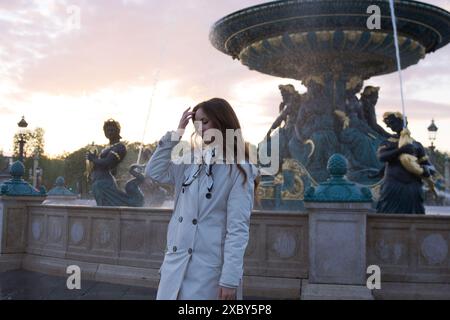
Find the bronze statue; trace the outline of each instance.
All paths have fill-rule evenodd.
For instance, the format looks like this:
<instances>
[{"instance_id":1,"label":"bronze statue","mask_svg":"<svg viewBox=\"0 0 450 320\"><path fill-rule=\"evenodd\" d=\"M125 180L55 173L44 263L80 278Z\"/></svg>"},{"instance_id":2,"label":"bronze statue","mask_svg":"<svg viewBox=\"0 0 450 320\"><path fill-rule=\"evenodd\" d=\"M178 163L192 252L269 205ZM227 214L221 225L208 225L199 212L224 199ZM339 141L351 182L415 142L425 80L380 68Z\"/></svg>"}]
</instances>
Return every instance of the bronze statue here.
<instances>
[{"instance_id":1,"label":"bronze statue","mask_svg":"<svg viewBox=\"0 0 450 320\"><path fill-rule=\"evenodd\" d=\"M363 107L361 102L356 95L363 89L363 81L359 79L355 81L350 81L346 89L346 95L344 111L335 111L335 113L342 122L342 128L339 135L340 141L342 144L342 151L350 163L350 170L349 174L351 178L358 181L362 181L364 177L379 171L382 166L378 160L376 154L378 147L383 140L383 137L370 127L364 117Z\"/></svg>"},{"instance_id":2,"label":"bronze statue","mask_svg":"<svg viewBox=\"0 0 450 320\"><path fill-rule=\"evenodd\" d=\"M286 158L290 158L289 148L288 145L290 137L294 134L295 123L300 105L301 107L302 96L296 91L294 86L290 84L286 85L280 85L279 88L283 101L280 104L280 114L274 122L269 130L266 135L270 140L270 135L273 130L279 128L279 138L280 144L279 148L280 152L279 156L281 161ZM282 128L281 126L284 121L284 125Z\"/></svg>"},{"instance_id":3,"label":"bronze statue","mask_svg":"<svg viewBox=\"0 0 450 320\"><path fill-rule=\"evenodd\" d=\"M326 180L328 174L325 170L328 160L333 154L339 152L339 143L334 128L334 117L328 107L329 102L323 95L324 87L322 79L313 76L304 81L307 88L307 92L298 113L295 125L294 135L292 135L289 144L289 150L292 157L296 159L306 167L315 180L321 181Z\"/></svg>"},{"instance_id":4,"label":"bronze statue","mask_svg":"<svg viewBox=\"0 0 450 320\"><path fill-rule=\"evenodd\" d=\"M383 117L385 123L395 134L383 142L378 151L379 160L385 163L384 179L380 191L380 198L377 205L377 213L424 214L425 210L424 206L423 179L428 179L435 171L426 154L424 147L418 142L409 138L409 130L403 128L403 115L397 112L386 112ZM405 140L407 136L409 143L405 144L399 140ZM413 164L411 160L416 159L417 163ZM417 166L421 170L414 170Z\"/></svg>"},{"instance_id":5,"label":"bronze statue","mask_svg":"<svg viewBox=\"0 0 450 320\"><path fill-rule=\"evenodd\" d=\"M292 130L295 124L295 120L301 103L302 96L296 91L294 86L290 84L286 85L280 85L279 88L282 97L282 101L279 108L280 113L279 115L272 125L267 135L269 135L271 131L276 129L280 127L284 120L285 124L284 128L287 130Z\"/></svg>"},{"instance_id":6,"label":"bronze statue","mask_svg":"<svg viewBox=\"0 0 450 320\"><path fill-rule=\"evenodd\" d=\"M371 128L381 136L385 138L391 137L391 135L380 126L377 122L376 116L375 107L378 101L380 87L366 86L363 91L360 99L362 106L364 119Z\"/></svg>"},{"instance_id":7,"label":"bronze statue","mask_svg":"<svg viewBox=\"0 0 450 320\"><path fill-rule=\"evenodd\" d=\"M139 166L135 165L131 167L129 172L135 177L126 183L125 192L120 190L114 177L118 166L123 160L127 153L126 147L121 141L120 130L121 128L119 122L110 119L104 122L103 128L105 136L109 139L109 146L102 150L98 157L96 153L88 152L86 157L93 165L93 170L91 176L93 193L98 206L120 206L141 207L144 203L144 197L139 187L140 184L144 181L144 177L140 171Z\"/></svg>"}]
</instances>

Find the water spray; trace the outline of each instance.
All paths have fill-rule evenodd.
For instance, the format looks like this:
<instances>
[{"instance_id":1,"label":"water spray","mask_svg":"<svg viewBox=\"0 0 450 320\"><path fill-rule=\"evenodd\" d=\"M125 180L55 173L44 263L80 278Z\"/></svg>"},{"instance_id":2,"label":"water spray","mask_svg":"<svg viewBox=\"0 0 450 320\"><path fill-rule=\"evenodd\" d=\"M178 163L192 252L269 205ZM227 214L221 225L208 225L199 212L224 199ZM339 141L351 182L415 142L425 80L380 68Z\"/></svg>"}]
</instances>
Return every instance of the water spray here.
<instances>
[{"instance_id":1,"label":"water spray","mask_svg":"<svg viewBox=\"0 0 450 320\"><path fill-rule=\"evenodd\" d=\"M403 123L403 127L407 129L407 121L405 103L404 99L403 82L402 72L401 65L401 61L399 45L397 29L396 18L394 2L394 0L389 0L390 6L391 16L393 28L395 46L396 54L396 59L399 77L400 85L401 102L402 106Z\"/></svg>"},{"instance_id":2,"label":"water spray","mask_svg":"<svg viewBox=\"0 0 450 320\"><path fill-rule=\"evenodd\" d=\"M147 113L144 124L144 128L143 132L140 146L137 161L137 165L140 165L140 162L144 146L146 133L149 120L152 108L155 95L159 81L160 76L161 68L158 68L156 72L154 74L153 83L153 87L152 92L150 97L149 106L147 112ZM165 51L166 46L166 42L165 42L160 51L160 61L162 60L163 54Z\"/></svg>"}]
</instances>

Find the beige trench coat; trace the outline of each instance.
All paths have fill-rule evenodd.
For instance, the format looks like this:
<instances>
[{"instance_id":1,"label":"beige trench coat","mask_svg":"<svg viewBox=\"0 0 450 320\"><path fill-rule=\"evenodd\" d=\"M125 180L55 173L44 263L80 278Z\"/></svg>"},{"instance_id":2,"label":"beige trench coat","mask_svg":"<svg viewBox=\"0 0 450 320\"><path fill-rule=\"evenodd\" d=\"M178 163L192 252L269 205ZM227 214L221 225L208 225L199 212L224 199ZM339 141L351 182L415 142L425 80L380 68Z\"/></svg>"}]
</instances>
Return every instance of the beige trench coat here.
<instances>
[{"instance_id":1,"label":"beige trench coat","mask_svg":"<svg viewBox=\"0 0 450 320\"><path fill-rule=\"evenodd\" d=\"M237 288L237 298L242 299L243 260L249 237L249 223L254 201L254 182L260 171L252 164L246 163L242 165L247 174L247 182L243 185L244 180L236 165L224 164L215 164L212 168L212 175L214 183L210 199L208 196L206 170L201 170L199 176L188 186L182 187L183 182L189 177L193 167L199 164L177 164L171 160L172 149L179 143L170 138L177 133L169 130L161 139L145 170L146 176L160 183L175 185L175 201L174 210L168 227L166 252L160 271L160 281L156 298L165 300L174 299L204 299L213 300L218 298L219 285L231 288Z\"/></svg>"}]
</instances>

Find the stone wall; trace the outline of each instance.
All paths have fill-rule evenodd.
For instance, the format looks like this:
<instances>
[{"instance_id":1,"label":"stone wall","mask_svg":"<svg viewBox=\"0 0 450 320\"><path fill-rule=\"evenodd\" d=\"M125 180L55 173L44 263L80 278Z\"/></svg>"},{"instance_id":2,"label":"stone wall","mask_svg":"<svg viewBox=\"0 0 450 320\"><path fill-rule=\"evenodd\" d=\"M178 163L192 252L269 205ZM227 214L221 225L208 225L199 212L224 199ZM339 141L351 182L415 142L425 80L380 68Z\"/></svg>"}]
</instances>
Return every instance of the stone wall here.
<instances>
[{"instance_id":1,"label":"stone wall","mask_svg":"<svg viewBox=\"0 0 450 320\"><path fill-rule=\"evenodd\" d=\"M81 267L82 279L151 287L157 287L159 278L158 271L163 259L167 227L172 210L149 208L110 208L79 206L56 206L36 205L37 200L23 199L7 199L3 197L0 202L0 234L1 238L0 271L19 268L67 277L66 267L73 264ZM372 291L377 299L402 298L450 298L450 216L387 215L367 214L367 265L378 265L381 269L382 289ZM309 277L309 215L315 213L272 212L254 211L252 215L250 239L245 258L244 295L255 297L299 299Z\"/></svg>"},{"instance_id":2,"label":"stone wall","mask_svg":"<svg viewBox=\"0 0 450 320\"><path fill-rule=\"evenodd\" d=\"M80 265L85 278L111 282L156 287L158 282L158 271L163 259L167 227L172 210L164 209L111 208L89 207L31 205L28 210L29 220L27 228L27 255L24 260L24 269L65 275L65 266L73 263ZM306 214L254 212L252 218L250 239L245 259L245 294L255 296L269 296L291 298L298 298L300 294L301 278L307 278L308 260L308 227Z\"/></svg>"}]
</instances>

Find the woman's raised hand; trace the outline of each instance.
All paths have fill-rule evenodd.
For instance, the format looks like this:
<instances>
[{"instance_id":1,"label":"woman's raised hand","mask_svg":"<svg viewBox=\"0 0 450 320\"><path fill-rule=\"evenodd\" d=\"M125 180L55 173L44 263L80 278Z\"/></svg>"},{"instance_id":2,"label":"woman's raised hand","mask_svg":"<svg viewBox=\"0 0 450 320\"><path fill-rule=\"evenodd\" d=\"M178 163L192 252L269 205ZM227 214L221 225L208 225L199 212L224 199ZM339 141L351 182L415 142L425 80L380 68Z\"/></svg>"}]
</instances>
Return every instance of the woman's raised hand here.
<instances>
[{"instance_id":1,"label":"woman's raised hand","mask_svg":"<svg viewBox=\"0 0 450 320\"><path fill-rule=\"evenodd\" d=\"M195 114L195 112L191 112L188 110L192 109L190 107L184 111L178 126L178 130L184 130L189 122L189 120L191 120Z\"/></svg>"}]
</instances>

